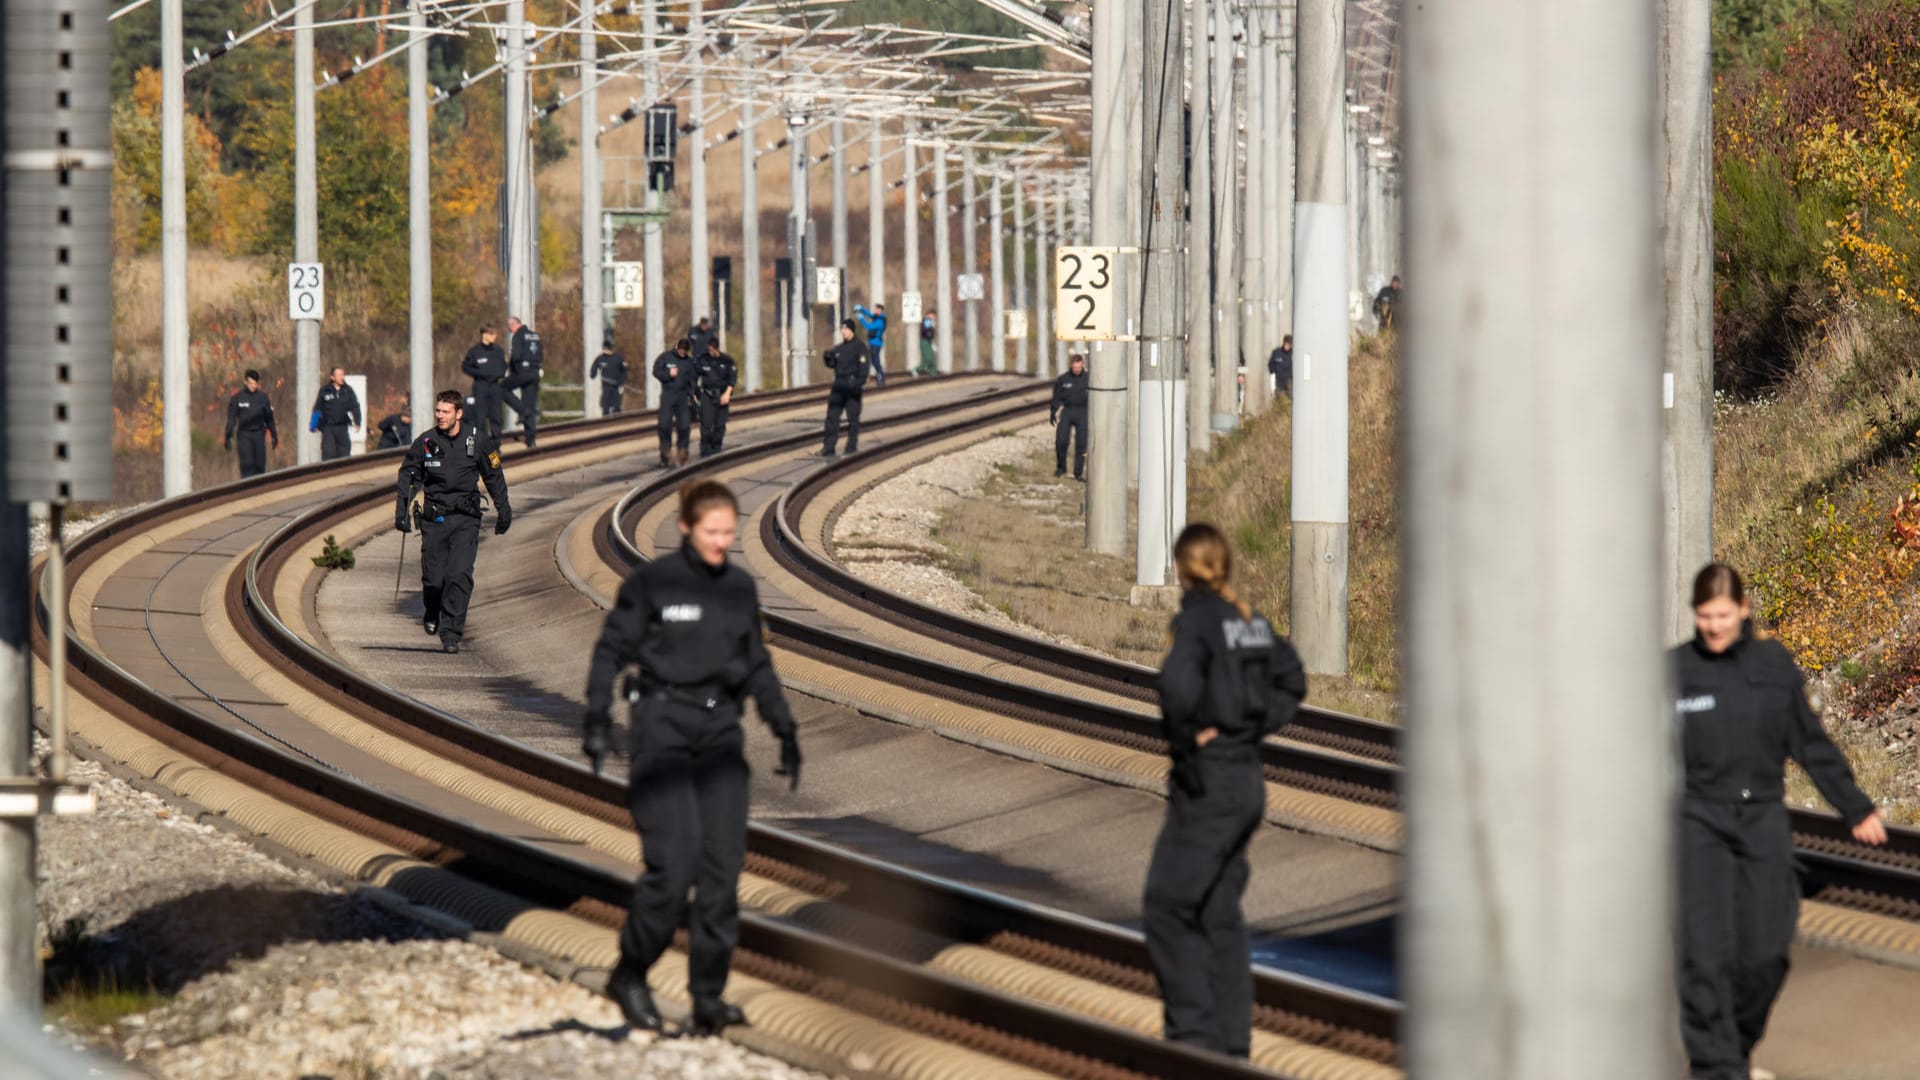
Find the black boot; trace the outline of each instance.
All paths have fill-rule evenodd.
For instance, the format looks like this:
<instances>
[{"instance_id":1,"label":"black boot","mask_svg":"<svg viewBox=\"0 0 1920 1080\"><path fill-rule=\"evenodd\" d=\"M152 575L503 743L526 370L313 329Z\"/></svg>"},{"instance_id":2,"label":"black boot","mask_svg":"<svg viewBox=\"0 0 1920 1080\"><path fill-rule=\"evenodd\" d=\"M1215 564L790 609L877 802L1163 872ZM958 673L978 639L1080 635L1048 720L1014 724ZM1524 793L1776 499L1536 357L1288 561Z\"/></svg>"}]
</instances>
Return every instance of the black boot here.
<instances>
[{"instance_id":1,"label":"black boot","mask_svg":"<svg viewBox=\"0 0 1920 1080\"><path fill-rule=\"evenodd\" d=\"M426 633L430 636L438 635L438 621L436 616L427 616L423 622L423 627Z\"/></svg>"},{"instance_id":2,"label":"black boot","mask_svg":"<svg viewBox=\"0 0 1920 1080\"><path fill-rule=\"evenodd\" d=\"M740 1025L746 1022L743 1012L738 1007L719 998L696 998L690 1023L690 1030L697 1035L718 1035L725 1027Z\"/></svg>"},{"instance_id":3,"label":"black boot","mask_svg":"<svg viewBox=\"0 0 1920 1080\"><path fill-rule=\"evenodd\" d=\"M636 1030L659 1031L662 1026L662 1021L643 974L624 966L615 968L607 984L606 993L619 1007L627 1023Z\"/></svg>"},{"instance_id":4,"label":"black boot","mask_svg":"<svg viewBox=\"0 0 1920 1080\"><path fill-rule=\"evenodd\" d=\"M441 635L443 653L450 654L455 654L459 652L459 638L449 635Z\"/></svg>"}]
</instances>

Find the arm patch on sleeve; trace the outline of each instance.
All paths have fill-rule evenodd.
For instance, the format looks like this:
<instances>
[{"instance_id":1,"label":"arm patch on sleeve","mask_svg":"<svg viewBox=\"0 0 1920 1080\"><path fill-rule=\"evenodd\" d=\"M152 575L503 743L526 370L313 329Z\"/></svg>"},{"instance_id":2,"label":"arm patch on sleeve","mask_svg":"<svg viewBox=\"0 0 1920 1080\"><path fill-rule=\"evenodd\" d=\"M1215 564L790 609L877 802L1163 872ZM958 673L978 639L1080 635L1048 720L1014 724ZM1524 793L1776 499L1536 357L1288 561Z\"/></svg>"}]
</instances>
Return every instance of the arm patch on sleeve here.
<instances>
[{"instance_id":1,"label":"arm patch on sleeve","mask_svg":"<svg viewBox=\"0 0 1920 1080\"><path fill-rule=\"evenodd\" d=\"M488 461L491 468L498 470L501 465L499 450L495 449L488 452Z\"/></svg>"}]
</instances>

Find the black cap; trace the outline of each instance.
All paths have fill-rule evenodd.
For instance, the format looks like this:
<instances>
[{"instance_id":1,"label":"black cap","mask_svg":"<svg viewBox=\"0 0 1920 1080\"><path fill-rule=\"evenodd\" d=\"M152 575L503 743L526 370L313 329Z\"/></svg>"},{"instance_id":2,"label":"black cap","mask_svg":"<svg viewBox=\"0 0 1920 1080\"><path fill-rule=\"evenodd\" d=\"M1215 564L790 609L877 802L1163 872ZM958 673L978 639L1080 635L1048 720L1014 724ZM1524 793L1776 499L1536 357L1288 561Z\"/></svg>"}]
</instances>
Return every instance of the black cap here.
<instances>
[{"instance_id":1,"label":"black cap","mask_svg":"<svg viewBox=\"0 0 1920 1080\"><path fill-rule=\"evenodd\" d=\"M857 333L859 328L853 319L849 318L842 321L841 326L850 332Z\"/></svg>"},{"instance_id":2,"label":"black cap","mask_svg":"<svg viewBox=\"0 0 1920 1080\"><path fill-rule=\"evenodd\" d=\"M257 382L261 380L261 375L257 369L247 369L244 374L245 379Z\"/></svg>"},{"instance_id":3,"label":"black cap","mask_svg":"<svg viewBox=\"0 0 1920 1080\"><path fill-rule=\"evenodd\" d=\"M689 338L683 337L677 341L675 347L676 351L691 351L691 342Z\"/></svg>"}]
</instances>

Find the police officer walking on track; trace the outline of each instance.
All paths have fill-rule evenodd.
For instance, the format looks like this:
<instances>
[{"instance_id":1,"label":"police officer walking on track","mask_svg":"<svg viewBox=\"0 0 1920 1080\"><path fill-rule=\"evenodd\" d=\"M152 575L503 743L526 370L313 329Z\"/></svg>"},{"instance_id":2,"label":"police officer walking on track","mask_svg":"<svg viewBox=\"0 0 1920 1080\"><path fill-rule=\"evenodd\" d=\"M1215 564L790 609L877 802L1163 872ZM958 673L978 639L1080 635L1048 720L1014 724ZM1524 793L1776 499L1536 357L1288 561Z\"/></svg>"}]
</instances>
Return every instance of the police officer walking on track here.
<instances>
[{"instance_id":1,"label":"police officer walking on track","mask_svg":"<svg viewBox=\"0 0 1920 1080\"><path fill-rule=\"evenodd\" d=\"M681 338L671 352L664 352L654 361L653 376L662 385L658 413L660 467L665 468L686 464L690 435L690 401L695 373L689 339ZM677 438L677 447L671 460L668 452Z\"/></svg>"},{"instance_id":2,"label":"police officer walking on track","mask_svg":"<svg viewBox=\"0 0 1920 1080\"><path fill-rule=\"evenodd\" d=\"M1090 379L1087 373L1085 356L1073 353L1069 359L1069 371L1060 375L1055 382L1049 413L1049 423L1055 427L1056 478L1066 474L1069 438L1071 433L1074 451L1073 476L1076 481L1083 478L1086 449Z\"/></svg>"},{"instance_id":3,"label":"police officer walking on track","mask_svg":"<svg viewBox=\"0 0 1920 1080\"><path fill-rule=\"evenodd\" d=\"M611 339L604 341L602 353L593 361L589 371L589 378L599 378L601 382L601 411L603 415L616 415L621 412L624 386L628 376L628 365L623 355L615 350Z\"/></svg>"},{"instance_id":4,"label":"police officer walking on track","mask_svg":"<svg viewBox=\"0 0 1920 1080\"><path fill-rule=\"evenodd\" d=\"M496 512L495 535L507 533L512 517L498 446L491 432L480 425L464 422L461 395L455 390L442 391L435 400L435 428L421 435L410 447L399 470L395 528L405 535L418 521L423 533L421 561L425 632L440 638L444 652L457 653L471 596L482 509L476 481L484 482ZM411 502L416 488L424 492L424 505L416 512Z\"/></svg>"},{"instance_id":5,"label":"police officer walking on track","mask_svg":"<svg viewBox=\"0 0 1920 1080\"><path fill-rule=\"evenodd\" d=\"M329 382L322 386L314 402L310 419L310 431L319 431L322 436L322 460L332 460L351 456L351 429L363 423L360 404L353 389L346 385L344 368L336 366L331 369Z\"/></svg>"},{"instance_id":6,"label":"police officer walking on track","mask_svg":"<svg viewBox=\"0 0 1920 1080\"><path fill-rule=\"evenodd\" d=\"M721 452L730 411L731 398L736 382L736 365L733 358L721 351L717 338L709 337L706 342L706 354L696 360L694 389L699 403L699 420L701 435L701 457Z\"/></svg>"},{"instance_id":7,"label":"police officer walking on track","mask_svg":"<svg viewBox=\"0 0 1920 1080\"><path fill-rule=\"evenodd\" d=\"M1888 839L1882 814L1856 785L1845 757L1828 738L1808 699L1805 681L1788 650L1778 642L1754 637L1742 579L1731 567L1713 563L1697 574L1692 592L1697 636L1670 651L1684 759L1685 785L1681 808L1680 998L1683 1039L1694 1080L1748 1080L1751 1051L1764 1032L1770 1010L1787 974L1799 903L1790 820L1784 801L1783 767L1788 757L1798 762L1862 844L1881 845Z\"/></svg>"},{"instance_id":8,"label":"police officer walking on track","mask_svg":"<svg viewBox=\"0 0 1920 1080\"><path fill-rule=\"evenodd\" d=\"M238 455L241 478L247 478L260 475L266 470L267 438L271 437L274 449L278 448L279 441L270 400L262 388L258 370L247 370L244 376L245 386L230 398L223 446L232 449L236 429L240 439Z\"/></svg>"},{"instance_id":9,"label":"police officer walking on track","mask_svg":"<svg viewBox=\"0 0 1920 1080\"><path fill-rule=\"evenodd\" d=\"M529 449L534 449L539 408L539 386L543 361L540 336L516 317L509 317L509 373L502 387L503 399L516 413L522 424L524 446Z\"/></svg>"},{"instance_id":10,"label":"police officer walking on track","mask_svg":"<svg viewBox=\"0 0 1920 1080\"><path fill-rule=\"evenodd\" d=\"M496 437L503 425L502 386L508 372L506 353L496 342L495 327L489 323L481 326L479 343L471 347L462 359L462 372L472 379L471 408L466 423L487 426L488 432Z\"/></svg>"},{"instance_id":11,"label":"police officer walking on track","mask_svg":"<svg viewBox=\"0 0 1920 1080\"><path fill-rule=\"evenodd\" d=\"M1250 1054L1252 991L1250 941L1240 902L1251 873L1245 851L1266 807L1265 780L1258 752L1260 742L1290 721L1307 688L1297 654L1263 617L1236 600L1228 584L1232 560L1225 538L1211 525L1195 523L1182 530L1173 553L1184 596L1172 625L1173 643L1157 680L1161 710L1173 761L1165 823L1155 845L1146 881L1143 922L1150 956L1163 998L1165 1038L1241 1058Z\"/></svg>"},{"instance_id":12,"label":"police officer walking on track","mask_svg":"<svg viewBox=\"0 0 1920 1080\"><path fill-rule=\"evenodd\" d=\"M644 864L620 941L620 958L606 988L634 1029L658 1030L662 1023L645 978L685 917L689 932L688 977L694 1032L711 1033L744 1020L741 1011L721 998L738 935L737 883L745 855L749 786L741 717L741 699L750 695L781 746L780 774L797 789L801 761L794 720L763 641L754 579L726 559L738 529L738 502L725 486L710 480L690 484L680 492L681 548L641 566L623 584L592 653L583 748L597 770L607 751L615 677L630 665L639 670L633 689L629 807L639 833Z\"/></svg>"},{"instance_id":13,"label":"police officer walking on track","mask_svg":"<svg viewBox=\"0 0 1920 1080\"><path fill-rule=\"evenodd\" d=\"M834 458L843 410L847 421L847 453L857 452L864 386L869 374L869 355L866 345L857 339L856 324L851 318L840 323L841 342L825 353L824 362L834 373L832 386L829 392L823 457Z\"/></svg>"}]
</instances>

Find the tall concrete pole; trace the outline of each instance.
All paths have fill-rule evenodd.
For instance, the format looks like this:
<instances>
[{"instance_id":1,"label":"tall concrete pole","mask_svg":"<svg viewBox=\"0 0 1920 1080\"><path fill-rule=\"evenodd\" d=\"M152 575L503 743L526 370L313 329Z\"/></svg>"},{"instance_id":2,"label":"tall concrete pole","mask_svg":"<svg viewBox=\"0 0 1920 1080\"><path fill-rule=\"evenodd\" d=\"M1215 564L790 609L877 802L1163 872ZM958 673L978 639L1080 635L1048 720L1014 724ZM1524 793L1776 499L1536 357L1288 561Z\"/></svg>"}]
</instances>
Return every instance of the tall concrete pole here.
<instances>
[{"instance_id":1,"label":"tall concrete pole","mask_svg":"<svg viewBox=\"0 0 1920 1080\"><path fill-rule=\"evenodd\" d=\"M1049 275L1053 273L1053 260L1048 238L1045 202L1046 172L1035 176L1036 185L1033 194L1034 220L1033 252L1038 318L1038 339L1033 374L1043 378L1050 377L1049 358L1054 347L1053 298L1048 287ZM1093 432L1089 429L1089 445L1093 446ZM1097 406L1099 398L1092 399Z\"/></svg>"},{"instance_id":2,"label":"tall concrete pole","mask_svg":"<svg viewBox=\"0 0 1920 1080\"><path fill-rule=\"evenodd\" d=\"M742 258L735 276L741 287L743 346L741 361L744 366L742 378L746 394L758 392L763 384L763 358L762 261L760 251L760 214L757 179L758 133L759 114L752 86L746 86L740 96L742 223ZM743 66L751 70L750 50L744 50L741 59Z\"/></svg>"},{"instance_id":3,"label":"tall concrete pole","mask_svg":"<svg viewBox=\"0 0 1920 1080\"><path fill-rule=\"evenodd\" d=\"M951 228L947 176L947 145L943 138L932 146L933 170L932 174L936 293L936 346L938 370L944 374L955 370L953 351L953 298L954 286L951 250Z\"/></svg>"},{"instance_id":4,"label":"tall concrete pole","mask_svg":"<svg viewBox=\"0 0 1920 1080\"><path fill-rule=\"evenodd\" d=\"M1348 455L1348 396L1347 213L1344 205L1346 152L1345 63L1345 0L1301 0L1296 38L1298 74L1298 201L1295 207L1295 351L1291 473L1291 637L1308 672L1343 675L1347 669Z\"/></svg>"},{"instance_id":5,"label":"tall concrete pole","mask_svg":"<svg viewBox=\"0 0 1920 1080\"><path fill-rule=\"evenodd\" d=\"M962 176L961 224L962 246L962 271L970 276L978 273L977 203L977 176L975 155L971 146L963 145L961 152ZM966 347L966 371L978 370L980 366L979 304L976 300L961 303L960 309L964 319Z\"/></svg>"},{"instance_id":6,"label":"tall concrete pole","mask_svg":"<svg viewBox=\"0 0 1920 1080\"><path fill-rule=\"evenodd\" d=\"M788 236L789 256L792 273L790 296L788 303L790 332L785 387L807 386L810 380L809 307L807 302L806 251L812 243L809 237L810 219L807 142L804 123L796 123L789 117L790 171L790 194Z\"/></svg>"},{"instance_id":7,"label":"tall concrete pole","mask_svg":"<svg viewBox=\"0 0 1920 1080\"><path fill-rule=\"evenodd\" d=\"M1005 314L1007 307L1005 285L1004 232L1003 203L1000 181L996 176L990 174L987 178L989 209L989 269L988 296L990 303L990 314L988 331L990 367L996 372L1006 370Z\"/></svg>"},{"instance_id":8,"label":"tall concrete pole","mask_svg":"<svg viewBox=\"0 0 1920 1080\"><path fill-rule=\"evenodd\" d=\"M664 302L663 236L659 220L663 198L649 181L643 197L643 207L649 214L642 224L644 331L642 365L651 365L653 358L666 350L668 317ZM643 63L642 102L649 107L660 102L658 0L642 0L642 46L648 57ZM648 408L658 407L661 384L650 377L644 378Z\"/></svg>"},{"instance_id":9,"label":"tall concrete pole","mask_svg":"<svg viewBox=\"0 0 1920 1080\"><path fill-rule=\"evenodd\" d=\"M1664 501L1664 590L1667 641L1679 642L1693 635L1692 619L1687 600L1692 576L1712 558L1713 449L1713 282L1711 114L1711 3L1707 0L1658 0L1657 9L1662 114L1664 323L1662 392L1665 426L1660 467Z\"/></svg>"},{"instance_id":10,"label":"tall concrete pole","mask_svg":"<svg viewBox=\"0 0 1920 1080\"><path fill-rule=\"evenodd\" d=\"M408 50L409 206L409 375L410 413L414 431L425 432L433 425L434 387L430 142L428 52L430 41L424 0L415 0L410 6L409 25L414 36ZM583 104L583 116L593 116L590 96ZM584 220L597 224L597 212ZM593 301L598 304L597 288Z\"/></svg>"},{"instance_id":11,"label":"tall concrete pole","mask_svg":"<svg viewBox=\"0 0 1920 1080\"><path fill-rule=\"evenodd\" d=\"M528 37L525 0L509 0L505 24L507 63L504 91L505 152L504 156L507 242L506 297L507 312L535 326L534 267L529 256L534 252L533 194L532 189Z\"/></svg>"},{"instance_id":12,"label":"tall concrete pole","mask_svg":"<svg viewBox=\"0 0 1920 1080\"><path fill-rule=\"evenodd\" d=\"M1213 0L1214 36L1212 149L1214 180L1213 188L1215 301L1214 376L1210 395L1196 395L1202 403L1210 404L1209 427L1216 432L1231 432L1238 424L1236 371L1241 361L1240 316L1242 294L1238 205L1241 192L1237 124L1239 106L1235 89L1232 33L1233 0ZM1248 382L1265 378L1265 355L1245 357Z\"/></svg>"},{"instance_id":13,"label":"tall concrete pole","mask_svg":"<svg viewBox=\"0 0 1920 1080\"><path fill-rule=\"evenodd\" d=\"M1058 246L1070 243L1070 233L1068 228L1066 212L1067 195L1066 190L1066 178L1064 174L1054 174L1056 178L1053 196L1053 206L1055 214L1053 235ZM1054 361L1052 369L1044 374L1051 376L1066 371L1068 350L1066 341L1056 340L1052 346Z\"/></svg>"},{"instance_id":14,"label":"tall concrete pole","mask_svg":"<svg viewBox=\"0 0 1920 1080\"><path fill-rule=\"evenodd\" d=\"M1130 111L1137 102L1123 82L1127 50L1139 48L1139 37L1131 32L1136 4L1096 3L1092 10L1092 113L1090 185L1093 246L1128 246L1128 171ZM1093 342L1089 354L1090 396L1086 542L1090 550L1111 555L1124 555L1128 539L1127 407L1127 351L1124 343ZM1035 309L1042 314L1038 353L1043 357L1050 346L1045 315L1054 302L1045 284L1048 270L1036 253ZM1115 290L1121 312L1129 311L1123 288ZM1036 219L1045 216L1036 198Z\"/></svg>"},{"instance_id":15,"label":"tall concrete pole","mask_svg":"<svg viewBox=\"0 0 1920 1080\"><path fill-rule=\"evenodd\" d=\"M1206 0L1193 0L1189 8L1188 51L1190 68L1189 113L1192 134L1189 154L1187 264L1187 353L1186 392L1188 449L1204 454L1210 446L1213 368L1214 255L1213 214L1215 175L1210 135L1213 103L1208 25L1209 6ZM1221 379L1234 378L1232 370L1222 366Z\"/></svg>"},{"instance_id":16,"label":"tall concrete pole","mask_svg":"<svg viewBox=\"0 0 1920 1080\"><path fill-rule=\"evenodd\" d=\"M846 128L843 104L837 104L830 124L831 226L833 249L833 265L839 268L842 278L842 297L836 308L836 321L845 317L842 313L849 307L846 293L851 287L847 203Z\"/></svg>"},{"instance_id":17,"label":"tall concrete pole","mask_svg":"<svg viewBox=\"0 0 1920 1080\"><path fill-rule=\"evenodd\" d=\"M1030 344L1035 316L1041 306L1028 291L1026 270L1029 250L1026 244L1025 196L1021 174L1015 169L1010 186L1013 226L1013 238L1011 247L1015 305L1027 311L1029 316L1029 329L1015 342L1014 370L1024 373L1031 371Z\"/></svg>"},{"instance_id":18,"label":"tall concrete pole","mask_svg":"<svg viewBox=\"0 0 1920 1080\"><path fill-rule=\"evenodd\" d=\"M883 136L882 121L875 119L868 133L868 274L866 303L870 310L875 303L885 303L885 233L884 218L885 190L883 163ZM903 342L910 340L903 328L889 325L888 329L896 341Z\"/></svg>"},{"instance_id":19,"label":"tall concrete pole","mask_svg":"<svg viewBox=\"0 0 1920 1080\"><path fill-rule=\"evenodd\" d=\"M1405 5L1405 108L1411 224L1403 431L1405 527L1408 879L1403 920L1408 1075L1436 1080L1679 1076L1674 1058L1672 701L1662 690L1658 494L1647 481L1657 469L1660 420L1654 391L1661 314L1656 246L1653 7L1606 0L1558 0L1550 12L1524 0ZM1302 102L1310 99L1308 27L1302 18ZM1319 174L1302 157L1303 188Z\"/></svg>"},{"instance_id":20,"label":"tall concrete pole","mask_svg":"<svg viewBox=\"0 0 1920 1080\"><path fill-rule=\"evenodd\" d=\"M1275 28L1264 37L1263 64L1269 76L1262 84L1263 112L1278 137L1262 139L1264 188L1260 194L1267 208L1262 217L1264 245L1269 254L1265 263L1263 337L1257 360L1264 371L1264 358L1292 331L1294 320L1294 212L1297 190L1295 173L1296 111L1297 11L1291 4L1261 17ZM1247 392L1247 412L1258 415L1269 407L1273 393L1267 381L1250 377ZM1257 363L1251 354L1248 365Z\"/></svg>"},{"instance_id":21,"label":"tall concrete pole","mask_svg":"<svg viewBox=\"0 0 1920 1080\"><path fill-rule=\"evenodd\" d=\"M913 125L910 120L903 135L903 150L905 186L902 215L902 226L904 246L903 289L907 292L918 292L920 287L920 260L919 187L917 153L913 135ZM907 364L910 369L917 368L919 360L918 349L918 327L901 327L908 353Z\"/></svg>"},{"instance_id":22,"label":"tall concrete pole","mask_svg":"<svg viewBox=\"0 0 1920 1080\"><path fill-rule=\"evenodd\" d=\"M1158 589L1171 583L1173 540L1185 522L1186 450L1182 339L1185 332L1182 282L1186 269L1180 248L1183 240L1180 207L1183 179L1182 25L1179 0L1148 0L1145 11L1144 101L1150 114L1146 124L1149 171L1141 193L1145 234L1140 365L1138 528L1136 546L1136 581L1139 586Z\"/></svg>"},{"instance_id":23,"label":"tall concrete pole","mask_svg":"<svg viewBox=\"0 0 1920 1080\"><path fill-rule=\"evenodd\" d=\"M185 202L183 0L162 0L161 19L162 79L162 298L163 302L162 411L163 493L169 498L192 490L191 459L187 237ZM305 433L304 416L318 387L295 391L304 395L291 413L302 418L297 430ZM299 444L302 462L307 460L304 433ZM309 7L298 16L311 20ZM307 367L297 368L305 381Z\"/></svg>"},{"instance_id":24,"label":"tall concrete pole","mask_svg":"<svg viewBox=\"0 0 1920 1080\"><path fill-rule=\"evenodd\" d=\"M295 199L295 261L306 263L319 262L317 220L317 166L315 146L313 4L302 5L296 14L294 35ZM310 319L295 320L296 393L297 461L302 464L320 460L320 434L308 431L307 416L319 392L320 374L319 321Z\"/></svg>"},{"instance_id":25,"label":"tall concrete pole","mask_svg":"<svg viewBox=\"0 0 1920 1080\"><path fill-rule=\"evenodd\" d=\"M706 62L704 51L706 40L703 15L703 0L692 0L689 16L688 33L695 69L689 83L689 144L690 217L689 230L690 321L696 322L701 316L715 316L711 276L705 116L706 100L703 74ZM721 321L716 318L712 324L717 328Z\"/></svg>"},{"instance_id":26,"label":"tall concrete pole","mask_svg":"<svg viewBox=\"0 0 1920 1080\"><path fill-rule=\"evenodd\" d=\"M1364 295L1364 245L1363 220L1365 208L1360 145L1363 136L1358 126L1359 117L1349 112L1346 116L1346 139L1344 148L1347 156L1345 180L1347 251L1348 310L1351 316L1356 301Z\"/></svg>"},{"instance_id":27,"label":"tall concrete pole","mask_svg":"<svg viewBox=\"0 0 1920 1080\"><path fill-rule=\"evenodd\" d=\"M1255 391L1266 384L1254 375L1254 369L1263 370L1265 358L1280 339L1275 334L1268 345L1269 274L1278 268L1267 244L1266 220L1274 214L1276 200L1264 142L1275 140L1276 118L1269 113L1271 102L1263 91L1272 69L1261 12L1250 10L1246 14L1245 129L1247 133L1244 174L1241 179L1244 202L1243 232L1248 240L1241 250L1241 336L1239 350L1249 369L1243 402L1238 384L1222 384L1216 397L1216 410L1232 414L1235 426L1240 415L1257 413Z\"/></svg>"},{"instance_id":28,"label":"tall concrete pole","mask_svg":"<svg viewBox=\"0 0 1920 1080\"><path fill-rule=\"evenodd\" d=\"M603 284L602 218L603 214L602 169L598 146L599 112L597 90L597 32L595 21L600 0L590 0L582 10L579 41L581 96L579 101L581 190L581 379L584 415L592 419L601 416L600 397L588 372L601 350L606 335ZM652 358L640 358L647 364Z\"/></svg>"}]
</instances>

